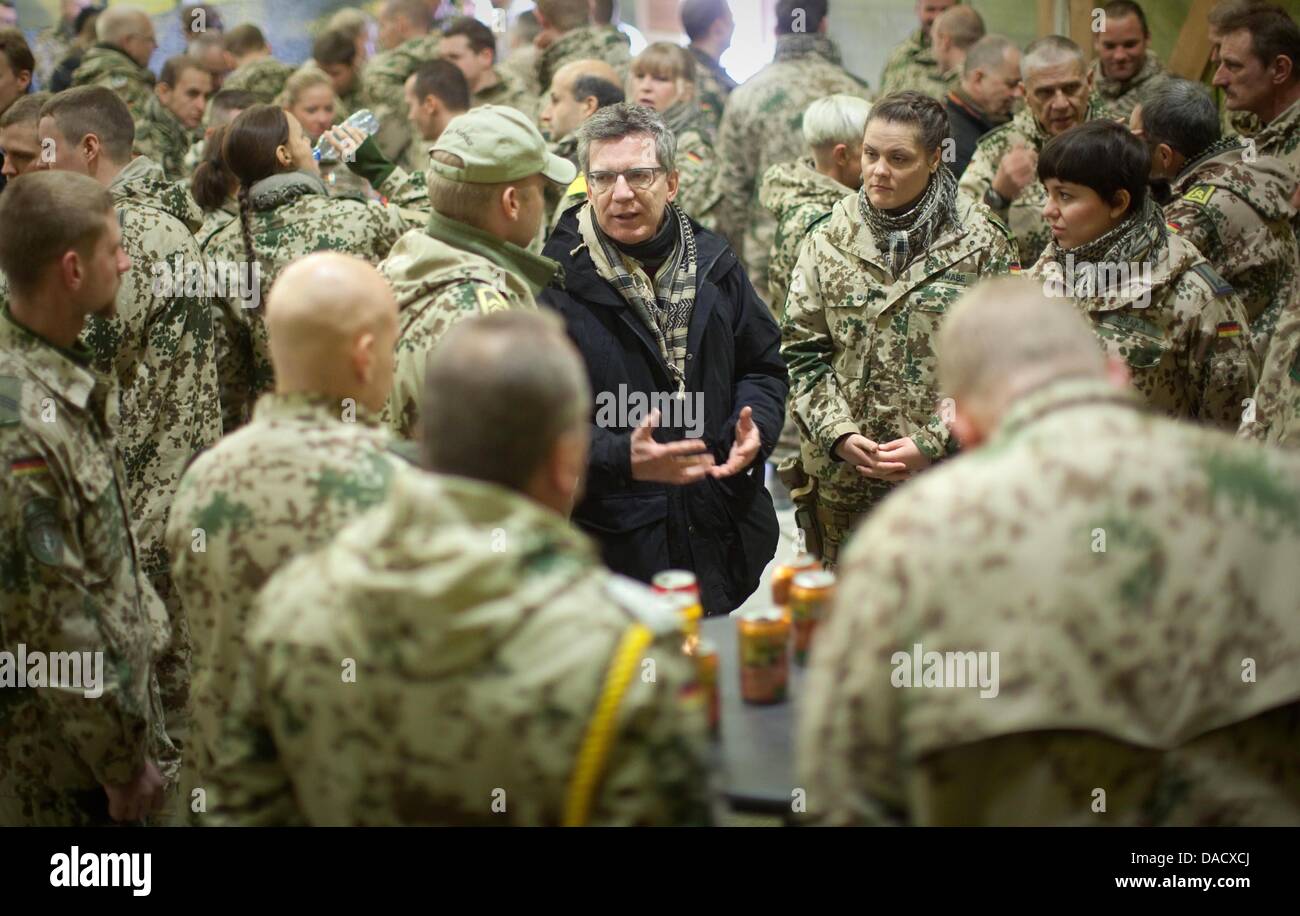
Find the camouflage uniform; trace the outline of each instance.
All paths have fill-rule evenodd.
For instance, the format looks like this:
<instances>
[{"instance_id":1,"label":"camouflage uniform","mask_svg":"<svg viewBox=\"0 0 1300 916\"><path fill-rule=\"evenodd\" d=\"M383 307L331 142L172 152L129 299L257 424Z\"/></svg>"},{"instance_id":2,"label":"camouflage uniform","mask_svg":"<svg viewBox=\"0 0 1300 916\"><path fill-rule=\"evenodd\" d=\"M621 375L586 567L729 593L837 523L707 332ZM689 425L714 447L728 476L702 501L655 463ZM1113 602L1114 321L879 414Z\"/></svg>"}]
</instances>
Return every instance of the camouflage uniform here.
<instances>
[{"instance_id":1,"label":"camouflage uniform","mask_svg":"<svg viewBox=\"0 0 1300 916\"><path fill-rule=\"evenodd\" d=\"M957 222L944 224L932 245L895 278L860 210L861 192L835 203L830 217L807 237L792 276L782 324L782 354L789 368L791 409L800 428L802 477L796 490L799 522L824 560L833 564L850 529L896 485L866 478L833 454L834 445L845 435L856 432L879 444L909 436L932 461L943 457L957 447L937 409L942 396L938 389L933 341L948 308L980 278L1007 273L1017 267L1012 242L1005 228L995 223L988 209L957 196Z\"/></svg>"},{"instance_id":2,"label":"camouflage uniform","mask_svg":"<svg viewBox=\"0 0 1300 916\"><path fill-rule=\"evenodd\" d=\"M539 97L549 89L549 84L545 87L536 85L537 71L537 64L540 53L535 47L529 46L514 50L508 58L496 65L500 74L512 77L518 82L524 86L525 90L535 97Z\"/></svg>"},{"instance_id":3,"label":"camouflage uniform","mask_svg":"<svg viewBox=\"0 0 1300 916\"><path fill-rule=\"evenodd\" d=\"M554 279L559 266L549 259L536 255L475 228L432 212L426 229L412 230L402 237L379 268L394 290L399 309L399 331L393 388L383 418L396 436L406 439L415 439L428 358L439 340L454 323L474 315L509 309L537 309L534 297Z\"/></svg>"},{"instance_id":4,"label":"camouflage uniform","mask_svg":"<svg viewBox=\"0 0 1300 916\"><path fill-rule=\"evenodd\" d=\"M260 278L260 297L255 307L234 308L238 325L233 331L231 347L238 370L228 387L246 394L242 410L274 386L274 378L265 323L265 298L280 271L294 259L316 251L331 250L351 254L376 264L383 259L406 228L398 208L343 198L329 198L319 177L303 172L277 174L254 184L250 190L250 226ZM214 234L207 245L207 254L213 261L244 264L251 259L243 240L241 220L234 219Z\"/></svg>"},{"instance_id":5,"label":"camouflage uniform","mask_svg":"<svg viewBox=\"0 0 1300 916\"><path fill-rule=\"evenodd\" d=\"M696 61L696 100L700 109L703 113L711 136L715 136L720 126L726 103L731 93L738 85L721 66L719 62L704 51L694 46L687 48Z\"/></svg>"},{"instance_id":6,"label":"camouflage uniform","mask_svg":"<svg viewBox=\"0 0 1300 916\"><path fill-rule=\"evenodd\" d=\"M185 127L173 113L165 107L155 95L146 103L144 116L135 121L135 137L133 153L148 157L160 165L167 180L180 181L189 174L185 166L186 156L194 142L194 133Z\"/></svg>"},{"instance_id":7,"label":"camouflage uniform","mask_svg":"<svg viewBox=\"0 0 1300 916\"><path fill-rule=\"evenodd\" d=\"M783 314L790 276L798 259L802 242L814 226L829 216L835 203L854 192L834 179L818 172L811 157L775 164L765 172L760 189L760 203L772 213L776 221L776 228L770 256L768 282L768 302L778 322Z\"/></svg>"},{"instance_id":8,"label":"camouflage uniform","mask_svg":"<svg viewBox=\"0 0 1300 916\"><path fill-rule=\"evenodd\" d=\"M758 201L760 179L773 164L797 158L805 153L802 131L803 113L810 103L825 96L842 93L870 99L868 87L840 67L838 50L830 40L818 35L796 34L778 36L774 61L735 90L729 98L716 145L719 163L714 217L718 230L742 256L750 279L761 296L766 292L768 261L775 231L775 219Z\"/></svg>"},{"instance_id":9,"label":"camouflage uniform","mask_svg":"<svg viewBox=\"0 0 1300 916\"><path fill-rule=\"evenodd\" d=\"M125 784L138 775L147 758L155 761L169 782L175 779L180 757L167 736L155 665L170 635L166 612L147 580L131 528L130 505L124 471L112 437L118 407L114 379L93 370L87 348L59 349L19 326L5 306L0 312L0 542L0 651L16 655L21 644L30 652L103 652L101 696L91 699L80 689L0 687L0 822L8 826L85 826L110 823L103 784ZM93 671L83 670L83 687L90 690Z\"/></svg>"},{"instance_id":10,"label":"camouflage uniform","mask_svg":"<svg viewBox=\"0 0 1300 916\"><path fill-rule=\"evenodd\" d=\"M1025 106L1007 123L995 128L980 139L970 163L959 180L959 189L974 201L983 202L985 192L991 187L1002 158L1017 142L1038 153L1050 137L1038 123L1029 107ZM1010 228L1015 238L1020 261L1024 264L1033 264L1052 239L1051 231L1041 212L1048 199L1043 183L1035 177L1009 205L1006 211L996 213ZM1102 107L1095 95L1085 114L1084 121L1109 117L1109 111Z\"/></svg>"},{"instance_id":11,"label":"camouflage uniform","mask_svg":"<svg viewBox=\"0 0 1300 916\"><path fill-rule=\"evenodd\" d=\"M115 92L127 105L134 119L143 119L148 101L155 98L154 90L155 78L151 71L139 65L123 51L113 45L97 44L86 51L78 68L72 76L72 87L90 85L102 86Z\"/></svg>"},{"instance_id":12,"label":"camouflage uniform","mask_svg":"<svg viewBox=\"0 0 1300 916\"><path fill-rule=\"evenodd\" d=\"M881 96L904 90L917 90L942 102L958 81L959 71L943 73L934 57L930 39L924 29L919 28L891 52L881 76Z\"/></svg>"},{"instance_id":13,"label":"camouflage uniform","mask_svg":"<svg viewBox=\"0 0 1300 916\"><path fill-rule=\"evenodd\" d=\"M675 166L679 174L679 188L675 204L698 222L711 229L710 213L715 204L715 182L719 164L708 126L704 116L693 102L680 102L671 106L663 115L666 125L673 131L677 141Z\"/></svg>"},{"instance_id":14,"label":"camouflage uniform","mask_svg":"<svg viewBox=\"0 0 1300 916\"><path fill-rule=\"evenodd\" d=\"M475 108L485 105L498 105L512 107L522 112L535 122L538 112L538 93L532 91L529 85L512 74L499 68L493 68L498 80L495 85L473 94L471 100L471 107Z\"/></svg>"},{"instance_id":15,"label":"camouflage uniform","mask_svg":"<svg viewBox=\"0 0 1300 916\"><path fill-rule=\"evenodd\" d=\"M186 176L192 176L198 166L202 161L205 155L205 139L201 137L190 145L185 154L182 161L182 167L183 171Z\"/></svg>"},{"instance_id":16,"label":"camouflage uniform","mask_svg":"<svg viewBox=\"0 0 1300 916\"><path fill-rule=\"evenodd\" d=\"M237 89L247 91L254 95L260 104L276 104L277 97L281 94L289 77L295 72L293 67L271 56L267 56L250 61L240 66L227 76L222 85L222 89Z\"/></svg>"},{"instance_id":17,"label":"camouflage uniform","mask_svg":"<svg viewBox=\"0 0 1300 916\"><path fill-rule=\"evenodd\" d=\"M694 666L682 655L679 625L646 588L605 571L593 543L560 516L500 487L462 478L399 474L384 504L346 527L330 545L285 567L266 585L251 623L235 708L224 724L223 745L231 749L214 774L215 822L239 824L387 825L558 825L572 819L596 825L704 825L711 822L707 739ZM582 792L569 792L588 728L615 656L636 666L609 728L609 755ZM570 819L571 797L590 798L590 816ZM355 662L355 678L341 677L340 659Z\"/></svg>"},{"instance_id":18,"label":"camouflage uniform","mask_svg":"<svg viewBox=\"0 0 1300 916\"><path fill-rule=\"evenodd\" d=\"M401 460L385 450L388 439L364 407L304 394L267 394L257 403L252 421L199 457L187 470L178 489L167 531L175 581L191 626L195 660L191 702L195 735L188 764L202 784L214 761L227 756L219 749L219 724L236 690L235 678L247 624L257 593L275 571L293 558L327 543L349 520L382 500Z\"/></svg>"},{"instance_id":19,"label":"camouflage uniform","mask_svg":"<svg viewBox=\"0 0 1300 916\"><path fill-rule=\"evenodd\" d=\"M564 34L537 55L535 81L540 93L548 91L555 73L566 64L577 60L592 59L603 60L616 70L621 80L626 79L631 61L628 38L616 29L587 26L572 30Z\"/></svg>"},{"instance_id":20,"label":"camouflage uniform","mask_svg":"<svg viewBox=\"0 0 1300 916\"><path fill-rule=\"evenodd\" d=\"M1261 369L1260 380L1254 396L1255 412L1253 417L1248 413L1244 418L1240 434L1274 446L1300 450L1300 300L1293 300L1287 307L1279 322Z\"/></svg>"},{"instance_id":21,"label":"camouflage uniform","mask_svg":"<svg viewBox=\"0 0 1300 916\"><path fill-rule=\"evenodd\" d=\"M362 76L364 107L369 108L379 121L380 127L375 139L387 158L412 172L425 168L424 153L420 139L413 136L407 117L408 109L404 93L404 82L422 63L439 58L440 33L433 32L407 40L395 48L379 53L366 64Z\"/></svg>"},{"instance_id":22,"label":"camouflage uniform","mask_svg":"<svg viewBox=\"0 0 1300 916\"><path fill-rule=\"evenodd\" d=\"M42 30L29 45L36 60L36 69L34 76L38 90L51 90L51 79L56 68L72 50L75 33L73 29L74 23L66 20L60 20L57 25Z\"/></svg>"},{"instance_id":23,"label":"camouflage uniform","mask_svg":"<svg viewBox=\"0 0 1300 916\"><path fill-rule=\"evenodd\" d=\"M1293 567L1300 552L1300 460L1141 411L1129 394L1092 379L1054 382L1013 404L987 445L904 486L869 519L848 549L833 610L816 637L798 724L797 772L812 819L828 824L1198 826L1293 824L1300 820L1300 628ZM962 675L977 652L997 652L997 695L957 680L914 682L914 653L969 653ZM1252 658L1250 683L1242 668Z\"/></svg>"},{"instance_id":24,"label":"camouflage uniform","mask_svg":"<svg viewBox=\"0 0 1300 916\"><path fill-rule=\"evenodd\" d=\"M1284 163L1270 157L1256 157L1252 162L1243 161L1241 144L1234 137L1215 145L1187 164L1171 186L1176 198L1163 209L1171 228L1186 238L1239 293L1249 319L1253 347L1262 361L1282 309L1300 297L1300 251L1290 224L1297 214L1289 199L1295 182Z\"/></svg>"},{"instance_id":25,"label":"camouflage uniform","mask_svg":"<svg viewBox=\"0 0 1300 916\"><path fill-rule=\"evenodd\" d=\"M1148 49L1142 67L1130 80L1121 82L1104 76L1099 59L1094 61L1091 67L1094 90L1101 99L1112 116L1123 118L1126 122L1136 106L1148 100L1169 81L1170 77L1154 52Z\"/></svg>"},{"instance_id":26,"label":"camouflage uniform","mask_svg":"<svg viewBox=\"0 0 1300 916\"><path fill-rule=\"evenodd\" d=\"M1148 199L1149 213L1136 216L1126 233L1144 240L1131 244L1123 256L1104 254L1094 260L1100 265L1138 265L1139 274L1119 277L1102 295L1075 295L1056 260L1059 255L1056 243L1050 244L1029 274L1044 282L1049 295L1071 295L1093 325L1106 352L1126 362L1134 385L1149 406L1172 417L1193 420L1235 431L1241 422L1241 403L1252 394L1258 379L1259 363L1251 344L1246 313L1239 296L1187 240L1166 231L1159 208Z\"/></svg>"},{"instance_id":27,"label":"camouflage uniform","mask_svg":"<svg viewBox=\"0 0 1300 916\"><path fill-rule=\"evenodd\" d=\"M171 648L158 667L161 686L173 738L184 739L182 715L188 679L189 640L184 616L172 591L164 535L165 520L182 471L193 456L217 440L222 432L213 318L217 302L206 290L185 285L185 276L198 277L205 260L192 234L201 224L201 212L183 185L166 183L160 167L145 157L136 157L109 184L122 228L123 246L133 265L121 280L115 318L90 317L80 338L93 350L95 369L115 377L122 403L116 431L129 488L130 506L141 566L172 616ZM172 288L165 281L169 274L176 282Z\"/></svg>"}]
</instances>

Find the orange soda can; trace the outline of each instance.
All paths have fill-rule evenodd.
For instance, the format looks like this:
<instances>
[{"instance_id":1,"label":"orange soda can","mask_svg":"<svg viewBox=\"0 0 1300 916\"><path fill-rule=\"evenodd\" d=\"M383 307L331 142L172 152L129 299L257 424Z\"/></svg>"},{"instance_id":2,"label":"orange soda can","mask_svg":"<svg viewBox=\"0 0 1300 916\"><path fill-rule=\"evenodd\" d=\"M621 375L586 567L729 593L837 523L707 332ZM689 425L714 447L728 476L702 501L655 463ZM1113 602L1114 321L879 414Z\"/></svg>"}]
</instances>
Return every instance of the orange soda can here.
<instances>
[{"instance_id":1,"label":"orange soda can","mask_svg":"<svg viewBox=\"0 0 1300 916\"><path fill-rule=\"evenodd\" d=\"M682 630L685 636L683 650L690 654L699 637L700 621L702 617L702 606L697 596L683 592L669 592L664 597L673 605L679 616Z\"/></svg>"},{"instance_id":2,"label":"orange soda can","mask_svg":"<svg viewBox=\"0 0 1300 916\"><path fill-rule=\"evenodd\" d=\"M652 590L659 593L686 593L698 597L699 593L698 581L694 573L687 570L679 570L672 569L659 572L652 577L651 586Z\"/></svg>"},{"instance_id":3,"label":"orange soda can","mask_svg":"<svg viewBox=\"0 0 1300 916\"><path fill-rule=\"evenodd\" d=\"M745 702L759 704L779 703L786 699L789 674L789 645L790 623L779 609L766 608L750 610L738 616L741 693Z\"/></svg>"},{"instance_id":4,"label":"orange soda can","mask_svg":"<svg viewBox=\"0 0 1300 916\"><path fill-rule=\"evenodd\" d=\"M772 592L774 604L779 608L788 605L791 582L797 573L816 570L821 568L820 561L813 555L806 553L799 553L788 562L777 566L772 574Z\"/></svg>"},{"instance_id":5,"label":"orange soda can","mask_svg":"<svg viewBox=\"0 0 1300 916\"><path fill-rule=\"evenodd\" d=\"M822 570L797 573L793 578L790 591L790 612L794 633L794 654L796 663L802 665L806 663L814 630L828 615L836 581L834 573Z\"/></svg>"},{"instance_id":6,"label":"orange soda can","mask_svg":"<svg viewBox=\"0 0 1300 916\"><path fill-rule=\"evenodd\" d=\"M705 694L708 706L708 718L710 734L717 734L720 721L720 707L718 677L719 661L716 647L711 640L702 638L695 644L693 654L696 662L698 679Z\"/></svg>"}]
</instances>

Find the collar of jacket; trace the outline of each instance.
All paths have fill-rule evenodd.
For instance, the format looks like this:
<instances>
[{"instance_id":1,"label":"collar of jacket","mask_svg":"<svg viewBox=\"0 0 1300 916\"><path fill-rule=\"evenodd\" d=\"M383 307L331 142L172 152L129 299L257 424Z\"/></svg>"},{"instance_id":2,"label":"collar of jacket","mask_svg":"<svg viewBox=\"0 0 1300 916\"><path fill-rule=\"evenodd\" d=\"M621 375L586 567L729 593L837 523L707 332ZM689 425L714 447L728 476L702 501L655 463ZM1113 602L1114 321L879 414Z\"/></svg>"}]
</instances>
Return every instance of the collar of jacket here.
<instances>
[{"instance_id":1,"label":"collar of jacket","mask_svg":"<svg viewBox=\"0 0 1300 916\"><path fill-rule=\"evenodd\" d=\"M262 396L255 404L253 418L257 421L285 420L306 423L316 426L328 426L335 423L355 423L362 426L376 428L379 422L378 414L356 401L350 411L355 420L344 419L345 409L342 398L306 392L279 393L273 392Z\"/></svg>"},{"instance_id":2,"label":"collar of jacket","mask_svg":"<svg viewBox=\"0 0 1300 916\"><path fill-rule=\"evenodd\" d=\"M427 235L454 248L478 255L524 280L535 297L549 285L564 286L564 274L558 262L515 245L469 225L448 218L432 210L426 229Z\"/></svg>"},{"instance_id":3,"label":"collar of jacket","mask_svg":"<svg viewBox=\"0 0 1300 916\"><path fill-rule=\"evenodd\" d=\"M269 176L254 183L249 190L249 201L253 209L260 210L274 209L305 196L315 195L328 197L328 190L320 178L304 171L290 171Z\"/></svg>"},{"instance_id":4,"label":"collar of jacket","mask_svg":"<svg viewBox=\"0 0 1300 916\"><path fill-rule=\"evenodd\" d=\"M193 131L185 127L176 115L164 105L157 96L153 95L147 101L145 111L146 117L156 122L172 133L184 138L187 143L193 142L194 136Z\"/></svg>"},{"instance_id":5,"label":"collar of jacket","mask_svg":"<svg viewBox=\"0 0 1300 916\"><path fill-rule=\"evenodd\" d=\"M146 78L151 85L157 81L152 72L146 67L142 67L122 48L115 44L107 42L99 42L92 47L112 53L122 58L122 60L113 62L115 66L121 66L138 72L140 76Z\"/></svg>"},{"instance_id":6,"label":"collar of jacket","mask_svg":"<svg viewBox=\"0 0 1300 916\"><path fill-rule=\"evenodd\" d=\"M836 65L841 64L841 55L835 43L824 35L803 33L805 34L786 34L777 36L774 61L792 60L814 56L819 56Z\"/></svg>"},{"instance_id":7,"label":"collar of jacket","mask_svg":"<svg viewBox=\"0 0 1300 916\"><path fill-rule=\"evenodd\" d=\"M1256 135L1255 140L1260 153L1283 157L1287 154L1288 140L1292 135L1300 132L1300 100L1296 100Z\"/></svg>"},{"instance_id":8,"label":"collar of jacket","mask_svg":"<svg viewBox=\"0 0 1300 916\"><path fill-rule=\"evenodd\" d=\"M693 44L688 46L688 50L695 58L698 64L706 68L725 86L732 89L736 88L737 84L730 76L722 66L719 60L697 46Z\"/></svg>"},{"instance_id":9,"label":"collar of jacket","mask_svg":"<svg viewBox=\"0 0 1300 916\"><path fill-rule=\"evenodd\" d=\"M69 348L61 348L17 322L6 303L0 310L0 351L22 354L23 365L45 386L67 402L82 410L86 410L96 386L105 383L106 379L91 368L91 350L80 339Z\"/></svg>"},{"instance_id":10,"label":"collar of jacket","mask_svg":"<svg viewBox=\"0 0 1300 916\"><path fill-rule=\"evenodd\" d=\"M618 308L630 308L624 298L606 281L600 277L579 231L577 216L582 207L574 206L564 214L547 243L547 248L556 253L564 278L564 289L572 295L592 303ZM695 236L697 255L696 288L698 292L705 280L718 280L738 263L736 256L721 237L704 229L692 218L691 223ZM701 301L697 296L697 308Z\"/></svg>"},{"instance_id":11,"label":"collar of jacket","mask_svg":"<svg viewBox=\"0 0 1300 916\"><path fill-rule=\"evenodd\" d=\"M1042 147L1051 137L1037 120L1029 106L1025 104L1017 114L1012 118L1010 123L1022 134L1037 151L1041 151ZM1101 118L1106 116L1097 97L1093 94L1089 100L1089 104L1080 123Z\"/></svg>"},{"instance_id":12,"label":"collar of jacket","mask_svg":"<svg viewBox=\"0 0 1300 916\"><path fill-rule=\"evenodd\" d=\"M989 447L999 447L1005 445L1024 430L1048 414L1075 407L1105 405L1140 411L1142 403L1135 391L1129 388L1117 388L1107 380L1091 377L1067 377L1053 380L1019 397L1005 412L995 432L989 441Z\"/></svg>"},{"instance_id":13,"label":"collar of jacket","mask_svg":"<svg viewBox=\"0 0 1300 916\"><path fill-rule=\"evenodd\" d=\"M932 45L929 34L924 28L919 28L907 38L908 53L912 60L918 63L929 65L937 65L931 49Z\"/></svg>"},{"instance_id":14,"label":"collar of jacket","mask_svg":"<svg viewBox=\"0 0 1300 916\"><path fill-rule=\"evenodd\" d=\"M1181 194L1191 185L1196 177L1196 172L1213 160L1226 154L1244 149L1240 139L1236 135L1222 138L1209 146L1196 157L1185 162L1182 168L1171 184L1171 191L1176 194Z\"/></svg>"},{"instance_id":15,"label":"collar of jacket","mask_svg":"<svg viewBox=\"0 0 1300 916\"><path fill-rule=\"evenodd\" d=\"M189 191L188 182L167 182L161 166L146 156L137 156L114 177L108 187L116 205L120 206L127 202L165 213L180 221L193 232L197 231L203 223L203 214Z\"/></svg>"},{"instance_id":16,"label":"collar of jacket","mask_svg":"<svg viewBox=\"0 0 1300 916\"><path fill-rule=\"evenodd\" d=\"M990 129L1006 122L1007 119L1000 121L991 119L960 86L956 85L949 92L947 97L949 102L966 113L973 119Z\"/></svg>"}]
</instances>

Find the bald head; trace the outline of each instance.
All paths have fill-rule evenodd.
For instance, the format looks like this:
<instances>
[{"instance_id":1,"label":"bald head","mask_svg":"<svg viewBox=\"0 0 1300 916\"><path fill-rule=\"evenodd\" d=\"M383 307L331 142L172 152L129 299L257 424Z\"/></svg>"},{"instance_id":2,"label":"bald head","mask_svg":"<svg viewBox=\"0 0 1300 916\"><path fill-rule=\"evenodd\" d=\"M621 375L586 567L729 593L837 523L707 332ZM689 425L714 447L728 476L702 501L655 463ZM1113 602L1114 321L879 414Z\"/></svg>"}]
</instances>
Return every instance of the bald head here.
<instances>
[{"instance_id":1,"label":"bald head","mask_svg":"<svg viewBox=\"0 0 1300 916\"><path fill-rule=\"evenodd\" d=\"M397 305L390 287L376 269L357 257L324 251L301 258L282 271L272 287L267 301L266 320L278 394L303 393L349 399L375 412L383 408L392 386L393 352L397 334Z\"/></svg>"},{"instance_id":2,"label":"bald head","mask_svg":"<svg viewBox=\"0 0 1300 916\"><path fill-rule=\"evenodd\" d=\"M976 444L996 429L1006 409L1024 394L1058 378L1075 377L1106 379L1108 375L1107 360L1089 324L1067 298L1046 296L1041 282L1023 278L999 278L980 284L960 300L944 321L936 342L941 390L956 400L958 419L955 429L965 446Z\"/></svg>"}]
</instances>

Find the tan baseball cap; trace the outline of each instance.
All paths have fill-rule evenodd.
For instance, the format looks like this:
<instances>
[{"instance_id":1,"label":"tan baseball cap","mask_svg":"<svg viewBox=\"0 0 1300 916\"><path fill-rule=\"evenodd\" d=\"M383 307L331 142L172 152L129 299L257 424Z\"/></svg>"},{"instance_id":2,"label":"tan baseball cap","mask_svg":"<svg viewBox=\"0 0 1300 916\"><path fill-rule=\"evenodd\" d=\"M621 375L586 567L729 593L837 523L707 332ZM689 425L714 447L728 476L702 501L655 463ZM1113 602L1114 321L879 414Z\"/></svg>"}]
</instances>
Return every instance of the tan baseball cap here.
<instances>
[{"instance_id":1,"label":"tan baseball cap","mask_svg":"<svg viewBox=\"0 0 1300 916\"><path fill-rule=\"evenodd\" d=\"M551 181L566 186L576 178L577 170L572 163L549 152L545 141L535 125L520 111L506 106L484 105L454 118L430 148L429 153L440 151L455 155L465 163L459 169L431 158L429 168L435 173L456 183L491 184L514 181L539 173Z\"/></svg>"}]
</instances>

